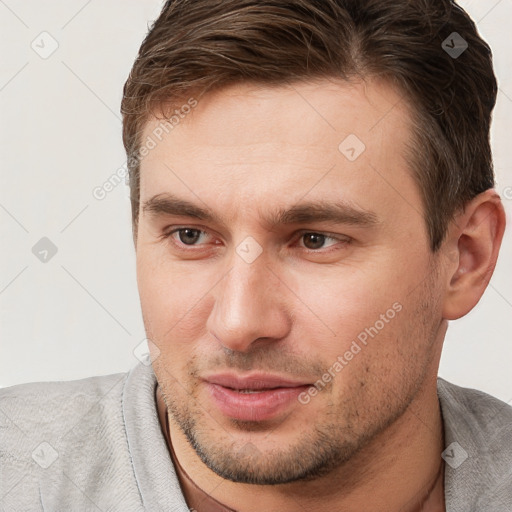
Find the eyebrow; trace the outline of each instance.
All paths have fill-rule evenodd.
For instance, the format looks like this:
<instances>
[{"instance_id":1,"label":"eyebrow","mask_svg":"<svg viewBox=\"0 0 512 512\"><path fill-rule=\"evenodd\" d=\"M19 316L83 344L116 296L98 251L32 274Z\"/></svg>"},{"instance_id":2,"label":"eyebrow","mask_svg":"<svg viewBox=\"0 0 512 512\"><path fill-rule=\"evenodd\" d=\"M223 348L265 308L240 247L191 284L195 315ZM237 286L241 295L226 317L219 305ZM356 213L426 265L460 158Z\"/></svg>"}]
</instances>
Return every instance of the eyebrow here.
<instances>
[{"instance_id":1,"label":"eyebrow","mask_svg":"<svg viewBox=\"0 0 512 512\"><path fill-rule=\"evenodd\" d=\"M273 212L267 213L264 219L264 223L271 228L281 225L314 223L315 222L332 222L338 224L344 224L369 227L378 223L378 217L374 212L357 207L345 201L331 202L323 201L305 202L294 205L289 208L279 208ZM155 218L161 216L183 216L209 222L222 222L222 220L216 217L208 208L204 208L186 200L169 193L155 195L145 202L142 207L143 213Z\"/></svg>"}]
</instances>

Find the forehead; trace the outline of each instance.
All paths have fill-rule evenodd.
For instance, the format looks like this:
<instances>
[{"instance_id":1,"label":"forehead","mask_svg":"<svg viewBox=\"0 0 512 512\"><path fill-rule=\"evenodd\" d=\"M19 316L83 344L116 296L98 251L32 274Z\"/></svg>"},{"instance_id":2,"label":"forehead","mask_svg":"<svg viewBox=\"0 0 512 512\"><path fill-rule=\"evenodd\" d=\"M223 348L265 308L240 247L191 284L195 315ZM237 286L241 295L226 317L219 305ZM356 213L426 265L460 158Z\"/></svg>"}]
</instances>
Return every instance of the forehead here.
<instances>
[{"instance_id":1,"label":"forehead","mask_svg":"<svg viewBox=\"0 0 512 512\"><path fill-rule=\"evenodd\" d=\"M192 108L177 109L171 126L162 119L151 118L144 127L142 143L151 147L141 162L141 201L155 195L168 192L224 209L251 212L259 205L292 203L307 195L309 199L336 197L367 208L372 201L390 202L404 195L417 195L412 200L418 202L418 193L409 189L414 186L403 153L410 137L410 117L407 103L400 93L385 83L372 81L343 82L325 80L288 86L264 87L251 84L238 84L206 95Z\"/></svg>"},{"instance_id":2,"label":"forehead","mask_svg":"<svg viewBox=\"0 0 512 512\"><path fill-rule=\"evenodd\" d=\"M278 135L276 142L298 142L298 138L305 135L313 143L318 135L321 139L328 136L328 132L338 132L338 137L345 133L357 133L362 138L370 139L371 132L380 133L376 128L384 119L388 120L380 128L391 127L397 120L401 123L409 119L409 108L403 94L386 82L368 78L348 80L317 80L313 82L298 82L292 85L269 86L247 83L241 83L222 88L197 99L193 97L174 103L168 118L173 126L168 126L161 135L165 138L169 131L175 135L179 132L183 143L191 133L200 137L202 143L244 145L270 140L273 135ZM144 138L166 124L164 120L150 116L143 129ZM190 107L194 99L196 106ZM236 122L227 124L228 119Z\"/></svg>"}]
</instances>

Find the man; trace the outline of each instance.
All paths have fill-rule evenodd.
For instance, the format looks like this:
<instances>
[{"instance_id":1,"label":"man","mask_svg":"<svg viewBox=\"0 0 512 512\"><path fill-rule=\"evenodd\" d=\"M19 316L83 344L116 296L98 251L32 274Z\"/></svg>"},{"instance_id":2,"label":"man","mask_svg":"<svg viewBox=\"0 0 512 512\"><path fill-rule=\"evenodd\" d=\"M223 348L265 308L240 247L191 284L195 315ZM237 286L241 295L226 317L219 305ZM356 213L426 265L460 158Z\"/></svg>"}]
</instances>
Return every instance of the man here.
<instances>
[{"instance_id":1,"label":"man","mask_svg":"<svg viewBox=\"0 0 512 512\"><path fill-rule=\"evenodd\" d=\"M512 407L479 391L461 388L436 377L448 321L462 317L476 305L492 276L505 226L504 210L494 185L488 130L497 92L490 51L466 13L451 1L342 0L169 0L144 41L123 92L124 141L129 159L138 283L152 366L141 364L128 373L65 383L29 384L1 391L3 510L337 511L400 512L510 511L512 506Z\"/></svg>"}]
</instances>

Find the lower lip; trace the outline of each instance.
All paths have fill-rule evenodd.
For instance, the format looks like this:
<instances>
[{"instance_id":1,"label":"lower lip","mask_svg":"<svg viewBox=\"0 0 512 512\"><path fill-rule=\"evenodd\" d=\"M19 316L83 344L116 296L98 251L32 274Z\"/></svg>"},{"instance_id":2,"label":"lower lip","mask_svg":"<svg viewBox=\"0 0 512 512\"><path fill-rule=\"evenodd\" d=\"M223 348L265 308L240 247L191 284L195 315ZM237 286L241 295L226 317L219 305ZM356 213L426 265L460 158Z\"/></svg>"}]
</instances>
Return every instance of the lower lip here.
<instances>
[{"instance_id":1,"label":"lower lip","mask_svg":"<svg viewBox=\"0 0 512 512\"><path fill-rule=\"evenodd\" d=\"M208 389L215 403L223 414L237 420L244 421L261 421L270 419L282 412L292 404L298 402L298 395L310 386L286 387L271 389L254 393L241 393L235 390L217 384L207 383Z\"/></svg>"}]
</instances>

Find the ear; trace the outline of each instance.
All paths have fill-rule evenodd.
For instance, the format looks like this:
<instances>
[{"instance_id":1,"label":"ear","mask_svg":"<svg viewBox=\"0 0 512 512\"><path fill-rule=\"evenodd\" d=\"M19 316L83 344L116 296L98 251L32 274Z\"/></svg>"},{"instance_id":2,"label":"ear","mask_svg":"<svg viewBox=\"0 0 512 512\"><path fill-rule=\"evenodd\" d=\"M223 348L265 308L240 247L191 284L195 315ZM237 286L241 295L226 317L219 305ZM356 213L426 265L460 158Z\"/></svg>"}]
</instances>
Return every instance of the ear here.
<instances>
[{"instance_id":1,"label":"ear","mask_svg":"<svg viewBox=\"0 0 512 512\"><path fill-rule=\"evenodd\" d=\"M476 196L476 197L466 204L463 212L455 216L448 229L447 238L444 243L445 249L449 255L449 259L445 298L443 308L443 317L448 320L454 320L467 314L479 301L489 282L495 267L506 223L505 212L499 195L492 188Z\"/></svg>"}]
</instances>

